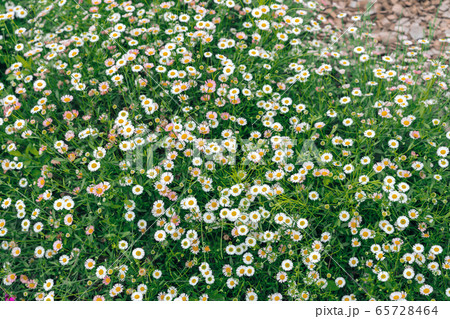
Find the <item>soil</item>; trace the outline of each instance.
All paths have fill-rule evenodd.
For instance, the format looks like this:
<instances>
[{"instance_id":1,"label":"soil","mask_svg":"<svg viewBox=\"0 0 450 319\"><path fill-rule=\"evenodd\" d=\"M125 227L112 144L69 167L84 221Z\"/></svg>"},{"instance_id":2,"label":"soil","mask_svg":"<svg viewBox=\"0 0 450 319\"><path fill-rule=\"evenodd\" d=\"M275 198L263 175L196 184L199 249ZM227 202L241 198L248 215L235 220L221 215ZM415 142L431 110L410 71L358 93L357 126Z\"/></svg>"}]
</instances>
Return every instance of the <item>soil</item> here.
<instances>
[{"instance_id":1,"label":"soil","mask_svg":"<svg viewBox=\"0 0 450 319\"><path fill-rule=\"evenodd\" d=\"M343 32L356 23L350 19L352 16L359 15L368 18L369 16L372 23L372 35L380 44L380 49L387 51L393 50L400 43L404 40L410 40L415 43L420 39L426 39L430 40L430 46L427 52L430 56L437 56L440 52L444 51L443 45L449 44L438 40L450 38L450 0L318 0L325 7L324 12L331 23ZM346 17L342 18L337 17L341 13L347 13Z\"/></svg>"}]
</instances>

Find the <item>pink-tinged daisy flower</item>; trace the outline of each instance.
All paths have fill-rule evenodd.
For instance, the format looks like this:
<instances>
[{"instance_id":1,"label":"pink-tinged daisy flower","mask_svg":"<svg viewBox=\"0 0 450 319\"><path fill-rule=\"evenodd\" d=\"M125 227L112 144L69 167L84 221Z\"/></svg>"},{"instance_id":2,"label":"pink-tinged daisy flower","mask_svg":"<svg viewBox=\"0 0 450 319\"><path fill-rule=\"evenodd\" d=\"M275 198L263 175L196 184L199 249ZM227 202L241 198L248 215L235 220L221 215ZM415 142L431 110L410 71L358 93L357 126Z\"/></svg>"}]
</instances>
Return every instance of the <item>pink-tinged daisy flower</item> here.
<instances>
[{"instance_id":1,"label":"pink-tinged daisy flower","mask_svg":"<svg viewBox=\"0 0 450 319\"><path fill-rule=\"evenodd\" d=\"M45 184L45 179L42 177L40 177L37 182L37 186L40 188L43 188Z\"/></svg>"},{"instance_id":2,"label":"pink-tinged daisy flower","mask_svg":"<svg viewBox=\"0 0 450 319\"><path fill-rule=\"evenodd\" d=\"M209 93L213 93L215 91L216 87L216 83L215 81L210 79L205 82L206 92Z\"/></svg>"},{"instance_id":3,"label":"pink-tinged daisy flower","mask_svg":"<svg viewBox=\"0 0 450 319\"><path fill-rule=\"evenodd\" d=\"M65 95L61 97L61 101L64 103L68 103L72 101L73 100L73 96L71 95Z\"/></svg>"},{"instance_id":4,"label":"pink-tinged daisy flower","mask_svg":"<svg viewBox=\"0 0 450 319\"><path fill-rule=\"evenodd\" d=\"M86 227L85 233L87 234L85 235L89 235L93 234L95 229L94 226L91 225L91 226Z\"/></svg>"},{"instance_id":5,"label":"pink-tinged daisy flower","mask_svg":"<svg viewBox=\"0 0 450 319\"><path fill-rule=\"evenodd\" d=\"M420 132L418 131L411 131L409 134L412 139L417 139L421 137Z\"/></svg>"}]
</instances>

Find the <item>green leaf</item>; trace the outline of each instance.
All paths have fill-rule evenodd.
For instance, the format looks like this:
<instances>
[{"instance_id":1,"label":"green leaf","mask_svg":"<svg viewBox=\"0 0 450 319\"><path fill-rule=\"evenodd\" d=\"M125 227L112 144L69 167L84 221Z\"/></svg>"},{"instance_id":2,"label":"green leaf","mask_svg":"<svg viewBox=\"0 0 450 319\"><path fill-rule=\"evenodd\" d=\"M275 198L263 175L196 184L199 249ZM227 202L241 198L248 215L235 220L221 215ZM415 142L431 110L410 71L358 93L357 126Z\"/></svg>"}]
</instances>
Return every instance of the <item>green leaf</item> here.
<instances>
[{"instance_id":1,"label":"green leaf","mask_svg":"<svg viewBox=\"0 0 450 319\"><path fill-rule=\"evenodd\" d=\"M21 62L24 68L31 69L31 64L27 61L21 56L17 55L19 56L16 56L16 59L20 62Z\"/></svg>"},{"instance_id":2,"label":"green leaf","mask_svg":"<svg viewBox=\"0 0 450 319\"><path fill-rule=\"evenodd\" d=\"M22 154L18 151L17 150L9 152L10 155L17 156L22 156Z\"/></svg>"},{"instance_id":3,"label":"green leaf","mask_svg":"<svg viewBox=\"0 0 450 319\"><path fill-rule=\"evenodd\" d=\"M35 178L39 178L37 177L41 176L41 171L38 169L34 169L31 173L31 175Z\"/></svg>"},{"instance_id":4,"label":"green leaf","mask_svg":"<svg viewBox=\"0 0 450 319\"><path fill-rule=\"evenodd\" d=\"M334 281L330 280L327 281L328 283L327 289L330 291L335 291L339 290L339 288L335 283Z\"/></svg>"},{"instance_id":5,"label":"green leaf","mask_svg":"<svg viewBox=\"0 0 450 319\"><path fill-rule=\"evenodd\" d=\"M210 297L211 297L211 300L218 301L223 301L225 300L225 296L217 292L218 293L212 293Z\"/></svg>"},{"instance_id":6,"label":"green leaf","mask_svg":"<svg viewBox=\"0 0 450 319\"><path fill-rule=\"evenodd\" d=\"M132 203L127 199L124 201L126 205L130 205L131 207Z\"/></svg>"},{"instance_id":7,"label":"green leaf","mask_svg":"<svg viewBox=\"0 0 450 319\"><path fill-rule=\"evenodd\" d=\"M30 153L36 156L39 156L39 152L38 151L34 146L33 144L28 144L25 151L26 154Z\"/></svg>"},{"instance_id":8,"label":"green leaf","mask_svg":"<svg viewBox=\"0 0 450 319\"><path fill-rule=\"evenodd\" d=\"M30 148L30 153L36 156L40 156L39 152L32 144Z\"/></svg>"}]
</instances>

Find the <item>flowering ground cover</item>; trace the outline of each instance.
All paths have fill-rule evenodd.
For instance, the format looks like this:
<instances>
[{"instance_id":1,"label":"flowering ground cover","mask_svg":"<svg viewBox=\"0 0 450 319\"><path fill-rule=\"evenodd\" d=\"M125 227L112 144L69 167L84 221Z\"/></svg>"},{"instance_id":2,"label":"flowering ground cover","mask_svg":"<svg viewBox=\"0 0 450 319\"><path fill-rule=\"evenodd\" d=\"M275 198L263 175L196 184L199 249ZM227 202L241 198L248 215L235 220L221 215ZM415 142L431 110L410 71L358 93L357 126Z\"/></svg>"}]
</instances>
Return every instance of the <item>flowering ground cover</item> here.
<instances>
[{"instance_id":1,"label":"flowering ground cover","mask_svg":"<svg viewBox=\"0 0 450 319\"><path fill-rule=\"evenodd\" d=\"M17 0L0 6L1 51L0 64L0 164L0 248L2 300L446 300L450 299L449 190L448 39L441 39L441 56L431 59L425 54L431 40L403 41L396 52L378 53L364 15L341 17L353 20L353 27L340 31L330 25L317 2L303 0L123 1L103 0Z\"/></svg>"}]
</instances>

